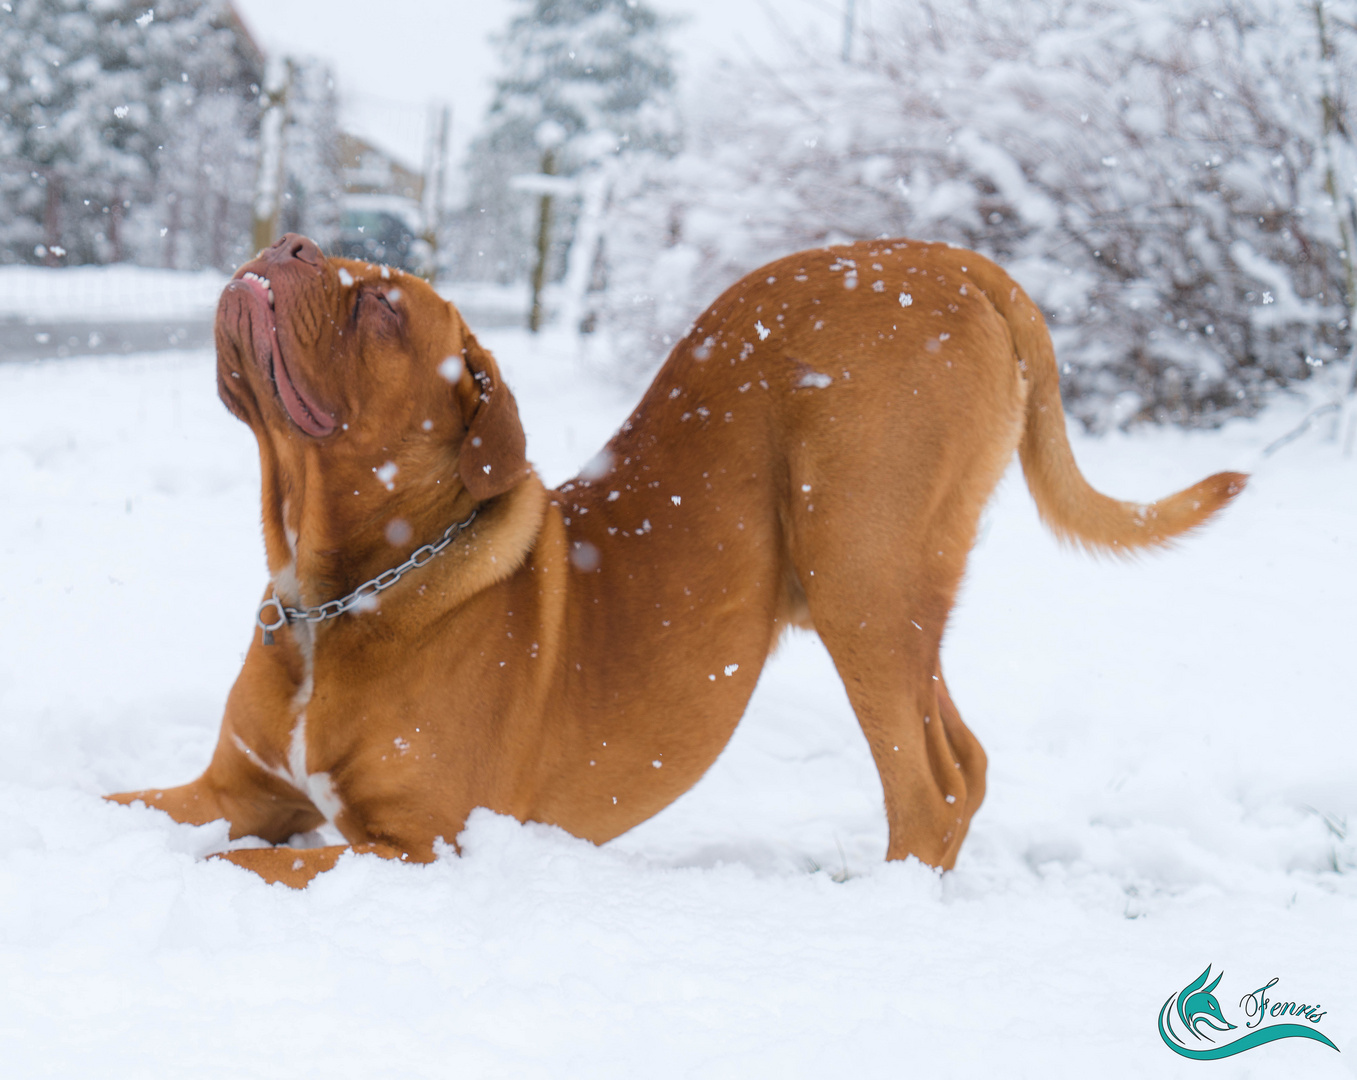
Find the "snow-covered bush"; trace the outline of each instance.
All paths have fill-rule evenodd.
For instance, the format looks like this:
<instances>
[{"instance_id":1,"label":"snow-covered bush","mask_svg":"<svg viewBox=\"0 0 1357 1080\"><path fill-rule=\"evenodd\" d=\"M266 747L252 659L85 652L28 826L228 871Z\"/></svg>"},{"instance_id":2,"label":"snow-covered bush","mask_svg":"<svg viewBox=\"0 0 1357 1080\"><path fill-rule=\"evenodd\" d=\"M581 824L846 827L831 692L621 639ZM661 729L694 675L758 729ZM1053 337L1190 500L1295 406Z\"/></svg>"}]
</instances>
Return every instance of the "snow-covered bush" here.
<instances>
[{"instance_id":1,"label":"snow-covered bush","mask_svg":"<svg viewBox=\"0 0 1357 1080\"><path fill-rule=\"evenodd\" d=\"M808 45L779 69L732 67L708 82L687 118L688 143L682 155L620 167L603 227L609 246L608 287L592 300L605 328L627 340L623 353L648 372L701 308L739 274L795 248L887 234L951 241L989 253L1011 270L1046 311L1065 370L1070 410L1093 428L1145 419L1201 424L1256 407L1268 388L1298 379L1348 350L1350 302L1344 239L1328 184L1351 215L1354 174L1344 91L1355 73L1352 25L1330 17L1326 32L1331 55L1321 61L1315 6L1290 0L1118 0L967 0L944 9L914 4L866 37L863 60L848 66Z\"/></svg>"}]
</instances>

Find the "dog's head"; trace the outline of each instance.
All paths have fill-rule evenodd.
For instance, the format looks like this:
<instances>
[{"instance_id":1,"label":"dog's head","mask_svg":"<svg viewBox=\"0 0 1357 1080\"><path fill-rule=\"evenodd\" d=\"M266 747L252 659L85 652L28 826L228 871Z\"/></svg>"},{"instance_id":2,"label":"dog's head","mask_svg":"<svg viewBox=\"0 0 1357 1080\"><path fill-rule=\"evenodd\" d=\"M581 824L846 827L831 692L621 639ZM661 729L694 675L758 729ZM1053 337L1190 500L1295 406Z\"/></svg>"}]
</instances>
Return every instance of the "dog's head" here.
<instances>
[{"instance_id":1,"label":"dog's head","mask_svg":"<svg viewBox=\"0 0 1357 1080\"><path fill-rule=\"evenodd\" d=\"M480 347L454 307L417 276L363 262L325 257L313 241L289 233L240 269L221 295L216 321L219 395L230 410L252 428L265 455L291 476L286 487L309 486L302 476L319 470L337 487L362 489L376 482L390 490L414 473L450 484L457 475L471 497L479 502L509 490L528 474L524 438L515 403L491 355Z\"/></svg>"}]
</instances>

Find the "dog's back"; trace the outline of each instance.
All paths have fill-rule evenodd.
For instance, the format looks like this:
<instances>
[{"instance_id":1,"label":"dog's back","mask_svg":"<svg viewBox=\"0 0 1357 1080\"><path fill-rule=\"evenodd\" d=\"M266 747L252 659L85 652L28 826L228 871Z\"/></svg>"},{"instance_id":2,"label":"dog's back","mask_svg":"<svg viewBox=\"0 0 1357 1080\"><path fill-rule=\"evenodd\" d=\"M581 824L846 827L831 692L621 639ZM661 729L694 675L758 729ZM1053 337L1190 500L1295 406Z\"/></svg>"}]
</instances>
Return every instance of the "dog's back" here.
<instances>
[{"instance_id":1,"label":"dog's back","mask_svg":"<svg viewBox=\"0 0 1357 1080\"><path fill-rule=\"evenodd\" d=\"M1240 474L1222 473L1156 504L1123 503L1094 492L1077 469L1067 441L1054 352L1040 312L1005 272L979 255L943 245L885 240L803 252L775 262L731 287L697 320L606 452L604 475L576 479L556 493L582 574L577 647L594 658L594 686L646 728L645 744L670 747L653 793L660 806L704 771L733 729L782 625L814 626L836 662L881 771L891 827L890 853L950 866L984 790L984 753L957 713L942 680L938 651L983 508L1017 449L1041 516L1060 537L1118 553L1163 544L1204 521L1244 486ZM608 632L613 640L602 659L593 644Z\"/></svg>"}]
</instances>

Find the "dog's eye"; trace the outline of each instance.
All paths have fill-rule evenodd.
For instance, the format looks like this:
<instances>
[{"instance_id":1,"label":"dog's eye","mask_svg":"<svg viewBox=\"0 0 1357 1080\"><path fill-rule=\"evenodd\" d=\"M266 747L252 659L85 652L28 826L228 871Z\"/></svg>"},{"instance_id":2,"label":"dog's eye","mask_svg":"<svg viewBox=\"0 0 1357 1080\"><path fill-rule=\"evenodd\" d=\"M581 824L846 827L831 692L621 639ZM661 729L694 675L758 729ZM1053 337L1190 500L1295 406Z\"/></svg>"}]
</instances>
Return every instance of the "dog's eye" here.
<instances>
[{"instance_id":1,"label":"dog's eye","mask_svg":"<svg viewBox=\"0 0 1357 1080\"><path fill-rule=\"evenodd\" d=\"M369 290L363 292L360 296L360 302L365 299L375 299L390 313L395 314L395 310L390 299L386 293L378 290Z\"/></svg>"}]
</instances>

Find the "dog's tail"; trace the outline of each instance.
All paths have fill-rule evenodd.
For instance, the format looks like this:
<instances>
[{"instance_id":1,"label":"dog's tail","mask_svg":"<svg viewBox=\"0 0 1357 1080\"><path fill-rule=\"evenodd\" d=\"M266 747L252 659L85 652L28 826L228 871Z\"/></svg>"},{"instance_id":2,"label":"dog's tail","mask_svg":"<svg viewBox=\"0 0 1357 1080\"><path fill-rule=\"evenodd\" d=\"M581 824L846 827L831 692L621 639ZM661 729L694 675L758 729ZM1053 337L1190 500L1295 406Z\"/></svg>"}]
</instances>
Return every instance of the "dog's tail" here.
<instances>
[{"instance_id":1,"label":"dog's tail","mask_svg":"<svg viewBox=\"0 0 1357 1080\"><path fill-rule=\"evenodd\" d=\"M1092 489L1079 470L1068 443L1056 361L1051 339L1040 311L1020 287L998 266L968 254L969 273L1009 325L1016 355L1028 388L1024 429L1018 450L1025 478L1042 520L1060 539L1095 550L1128 556L1140 549L1168 546L1175 538L1203 524L1244 488L1248 476L1233 472L1217 473L1165 499L1145 504L1112 499Z\"/></svg>"}]
</instances>

